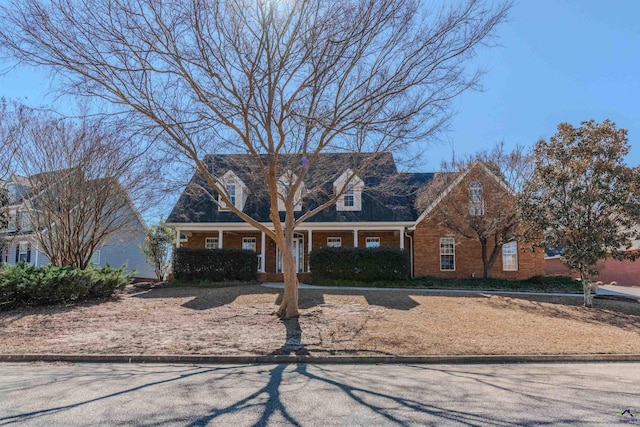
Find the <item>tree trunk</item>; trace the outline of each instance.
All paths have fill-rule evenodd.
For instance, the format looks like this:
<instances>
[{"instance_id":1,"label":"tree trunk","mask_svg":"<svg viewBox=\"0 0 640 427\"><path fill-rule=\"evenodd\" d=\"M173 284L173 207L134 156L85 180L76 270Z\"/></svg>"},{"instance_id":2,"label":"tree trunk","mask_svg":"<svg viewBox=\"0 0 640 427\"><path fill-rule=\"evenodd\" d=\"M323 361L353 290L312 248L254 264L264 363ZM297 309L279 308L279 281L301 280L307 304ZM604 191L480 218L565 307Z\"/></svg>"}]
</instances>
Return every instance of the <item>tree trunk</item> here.
<instances>
[{"instance_id":1,"label":"tree trunk","mask_svg":"<svg viewBox=\"0 0 640 427\"><path fill-rule=\"evenodd\" d=\"M489 261L487 258L487 240L485 239L480 239L481 247L481 251L483 266L483 276L484 280L489 278L491 265L489 265Z\"/></svg>"},{"instance_id":2,"label":"tree trunk","mask_svg":"<svg viewBox=\"0 0 640 427\"><path fill-rule=\"evenodd\" d=\"M284 280L284 290L282 302L276 313L280 318L290 318L299 316L298 305L298 281L294 255L293 252L293 233L285 233L285 243L281 249Z\"/></svg>"},{"instance_id":3,"label":"tree trunk","mask_svg":"<svg viewBox=\"0 0 640 427\"><path fill-rule=\"evenodd\" d=\"M586 268L582 268L580 269L582 284L583 282L584 302L584 306L589 308L593 307L591 293L591 289L590 278Z\"/></svg>"}]
</instances>

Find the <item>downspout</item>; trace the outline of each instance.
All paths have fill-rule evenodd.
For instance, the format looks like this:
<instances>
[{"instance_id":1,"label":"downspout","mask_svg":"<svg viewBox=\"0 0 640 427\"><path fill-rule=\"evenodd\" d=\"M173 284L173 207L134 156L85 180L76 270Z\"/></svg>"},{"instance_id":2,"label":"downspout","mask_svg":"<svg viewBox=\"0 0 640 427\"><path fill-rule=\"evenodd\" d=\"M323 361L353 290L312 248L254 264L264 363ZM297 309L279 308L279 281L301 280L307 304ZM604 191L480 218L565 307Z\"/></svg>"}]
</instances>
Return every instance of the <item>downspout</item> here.
<instances>
[{"instance_id":1,"label":"downspout","mask_svg":"<svg viewBox=\"0 0 640 427\"><path fill-rule=\"evenodd\" d=\"M409 243L410 249L410 278L413 279L414 277L414 265L413 256L414 258L413 249L413 239L412 235L408 234L406 230L408 229L405 229L404 236L408 238L409 238L410 244Z\"/></svg>"}]
</instances>

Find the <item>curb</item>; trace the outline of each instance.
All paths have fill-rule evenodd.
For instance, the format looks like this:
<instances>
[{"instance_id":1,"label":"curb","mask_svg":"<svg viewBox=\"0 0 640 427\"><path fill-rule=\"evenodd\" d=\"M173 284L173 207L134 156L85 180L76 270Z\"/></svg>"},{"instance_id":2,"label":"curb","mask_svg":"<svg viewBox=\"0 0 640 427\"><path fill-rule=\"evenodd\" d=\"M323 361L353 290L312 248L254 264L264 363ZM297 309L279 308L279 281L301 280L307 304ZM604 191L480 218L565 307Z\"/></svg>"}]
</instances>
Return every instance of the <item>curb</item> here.
<instances>
[{"instance_id":1,"label":"curb","mask_svg":"<svg viewBox=\"0 0 640 427\"><path fill-rule=\"evenodd\" d=\"M555 355L473 355L411 356L331 356L281 355L264 355L228 356L206 355L137 355L115 354L0 354L0 362L56 362L79 363L161 363L184 364L508 364L531 363L582 363L605 362L640 362L640 354L577 354Z\"/></svg>"}]
</instances>

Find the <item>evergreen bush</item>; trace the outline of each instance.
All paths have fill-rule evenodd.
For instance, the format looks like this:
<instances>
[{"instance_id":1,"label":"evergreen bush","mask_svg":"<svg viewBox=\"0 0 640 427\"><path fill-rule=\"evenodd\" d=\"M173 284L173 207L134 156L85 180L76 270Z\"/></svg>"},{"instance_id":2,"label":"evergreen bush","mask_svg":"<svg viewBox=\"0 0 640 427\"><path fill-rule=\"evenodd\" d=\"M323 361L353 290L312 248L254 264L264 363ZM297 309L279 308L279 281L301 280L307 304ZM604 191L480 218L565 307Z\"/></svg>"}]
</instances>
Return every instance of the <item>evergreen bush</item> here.
<instances>
[{"instance_id":1,"label":"evergreen bush","mask_svg":"<svg viewBox=\"0 0 640 427\"><path fill-rule=\"evenodd\" d=\"M257 261L256 252L238 249L209 249L179 248L174 251L173 271L176 280L183 281L190 281L209 280L215 282L238 281L255 281L257 274Z\"/></svg>"},{"instance_id":2,"label":"evergreen bush","mask_svg":"<svg viewBox=\"0 0 640 427\"><path fill-rule=\"evenodd\" d=\"M403 280L408 278L410 269L408 253L401 249L392 247L362 248L341 247L337 248L328 247L313 250L310 255L310 263L313 283L320 284L337 280L345 280L363 282L370 282L382 280Z\"/></svg>"}]
</instances>

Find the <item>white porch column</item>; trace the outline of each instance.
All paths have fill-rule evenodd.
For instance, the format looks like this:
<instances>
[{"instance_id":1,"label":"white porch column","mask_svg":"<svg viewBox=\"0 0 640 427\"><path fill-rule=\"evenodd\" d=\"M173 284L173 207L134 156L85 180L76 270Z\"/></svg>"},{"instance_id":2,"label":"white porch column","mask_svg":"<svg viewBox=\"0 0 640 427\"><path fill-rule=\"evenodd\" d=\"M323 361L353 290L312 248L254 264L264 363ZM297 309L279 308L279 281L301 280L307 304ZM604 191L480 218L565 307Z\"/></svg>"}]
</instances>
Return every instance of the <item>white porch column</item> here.
<instances>
[{"instance_id":1,"label":"white porch column","mask_svg":"<svg viewBox=\"0 0 640 427\"><path fill-rule=\"evenodd\" d=\"M356 229L354 229L354 248L357 248L358 246L358 230Z\"/></svg>"},{"instance_id":2,"label":"white porch column","mask_svg":"<svg viewBox=\"0 0 640 427\"><path fill-rule=\"evenodd\" d=\"M223 231L220 229L218 233L218 248L221 249L223 248Z\"/></svg>"},{"instance_id":3,"label":"white porch column","mask_svg":"<svg viewBox=\"0 0 640 427\"><path fill-rule=\"evenodd\" d=\"M265 260L266 254L265 256L266 241L265 232L261 232L261 253L260 266L260 270L261 272L265 272Z\"/></svg>"},{"instance_id":4,"label":"white porch column","mask_svg":"<svg viewBox=\"0 0 640 427\"><path fill-rule=\"evenodd\" d=\"M176 228L176 239L175 246L176 248L180 248L180 238L181 232L180 230Z\"/></svg>"},{"instance_id":5,"label":"white porch column","mask_svg":"<svg viewBox=\"0 0 640 427\"><path fill-rule=\"evenodd\" d=\"M404 240L404 228L401 228L399 232L400 236L400 249L405 249Z\"/></svg>"},{"instance_id":6,"label":"white porch column","mask_svg":"<svg viewBox=\"0 0 640 427\"><path fill-rule=\"evenodd\" d=\"M309 229L308 234L308 245L307 264L307 272L310 272L310 258L309 254L311 253L312 249L312 231L313 230Z\"/></svg>"}]
</instances>

